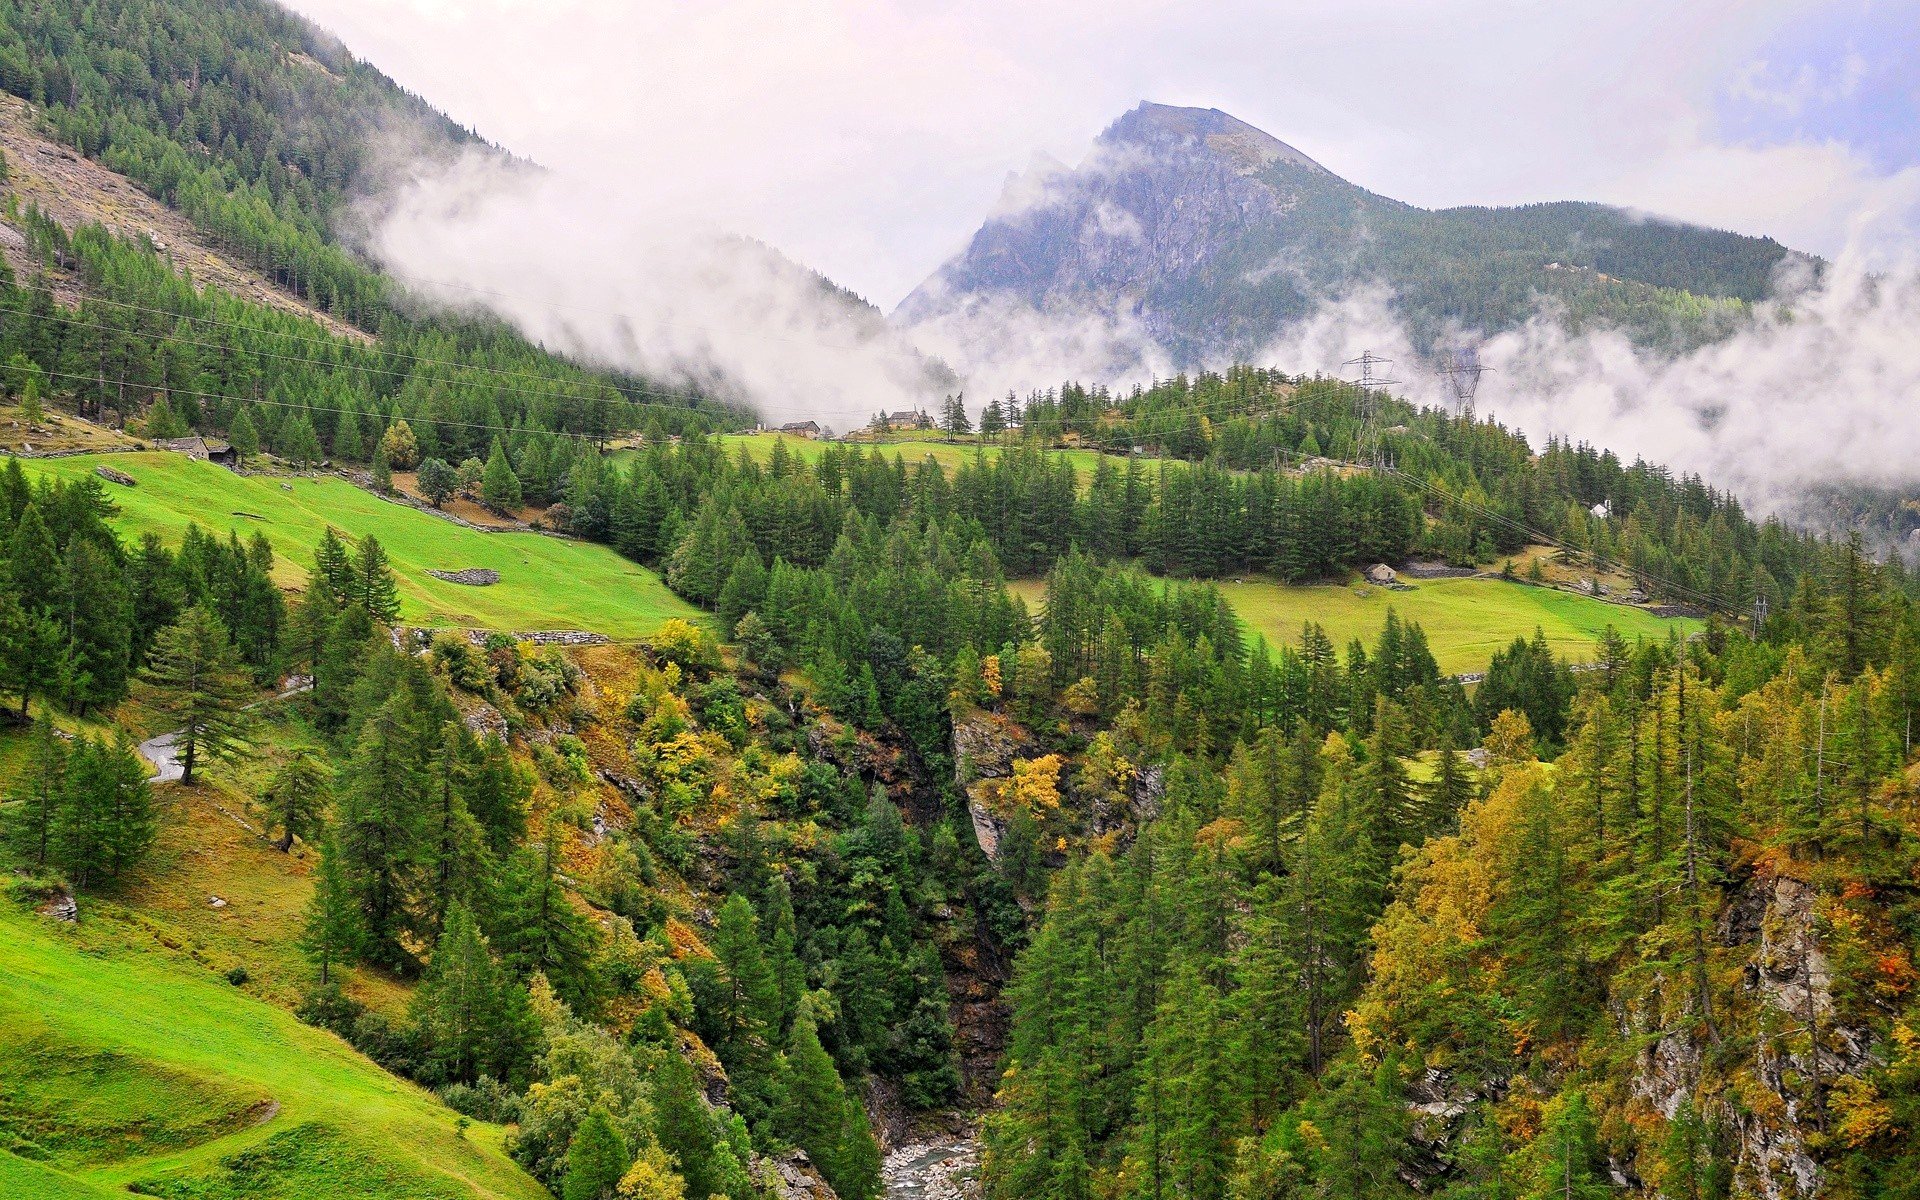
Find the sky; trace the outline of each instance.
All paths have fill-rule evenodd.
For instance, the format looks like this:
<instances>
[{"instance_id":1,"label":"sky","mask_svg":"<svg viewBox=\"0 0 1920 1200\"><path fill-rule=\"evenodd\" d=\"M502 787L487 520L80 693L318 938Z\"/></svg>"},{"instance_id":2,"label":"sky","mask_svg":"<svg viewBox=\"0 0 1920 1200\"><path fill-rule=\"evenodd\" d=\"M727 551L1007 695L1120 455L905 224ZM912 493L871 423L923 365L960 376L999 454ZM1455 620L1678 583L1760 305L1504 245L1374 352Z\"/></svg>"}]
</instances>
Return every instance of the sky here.
<instances>
[{"instance_id":1,"label":"sky","mask_svg":"<svg viewBox=\"0 0 1920 1200\"><path fill-rule=\"evenodd\" d=\"M723 0L692 4L598 0L290 0L354 51L483 136L611 198L626 219L658 228L723 230L758 237L888 309L967 241L1006 183L1040 152L1074 163L1102 128L1142 99L1221 108L1268 131L1371 190L1426 206L1574 199L1602 200L1758 235L1832 257L1847 249L1895 260L1912 244L1920 178L1920 1L1811 4L1772 0L1615 0L1525 5L1506 0L1360 0L1336 6L1298 0L1057 0L819 0L805 5Z\"/></svg>"}]
</instances>

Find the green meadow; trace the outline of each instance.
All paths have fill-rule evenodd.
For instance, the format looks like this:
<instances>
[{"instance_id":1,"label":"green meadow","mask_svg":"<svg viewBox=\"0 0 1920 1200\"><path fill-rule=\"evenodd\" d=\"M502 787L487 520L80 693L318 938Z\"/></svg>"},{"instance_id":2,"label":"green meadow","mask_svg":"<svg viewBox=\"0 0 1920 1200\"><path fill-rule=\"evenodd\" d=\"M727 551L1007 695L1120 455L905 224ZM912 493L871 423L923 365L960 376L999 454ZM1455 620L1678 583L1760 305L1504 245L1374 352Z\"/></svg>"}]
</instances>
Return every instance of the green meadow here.
<instances>
[{"instance_id":1,"label":"green meadow","mask_svg":"<svg viewBox=\"0 0 1920 1200\"><path fill-rule=\"evenodd\" d=\"M962 440L946 441L934 438L885 438L878 441L850 443L858 447L879 449L889 457L898 453L910 466L930 457L950 475L981 452L990 460L1005 452L1004 447ZM721 435L716 440L731 452L744 448L754 461L766 462L777 442L785 442L789 452L808 462L817 461L829 443L771 433ZM1048 456L1062 458L1071 463L1083 483L1090 476L1101 455L1099 451L1087 449L1046 450ZM1116 466L1124 468L1125 458L1109 455Z\"/></svg>"},{"instance_id":2,"label":"green meadow","mask_svg":"<svg viewBox=\"0 0 1920 1200\"><path fill-rule=\"evenodd\" d=\"M1663 640L1676 629L1683 637L1704 627L1699 620L1659 617L1645 610L1544 587L1484 577L1410 581L1408 590L1394 591L1363 584L1294 586L1255 578L1245 582L1221 581L1218 587L1250 630L1265 637L1271 645L1297 645L1305 622L1318 622L1341 650L1356 636L1370 645L1377 636L1391 607L1402 620L1419 622L1442 672L1461 673L1485 670L1495 652L1539 629L1558 656L1573 661L1592 659L1594 644L1609 624L1631 642L1643 637ZM1037 613L1044 598L1044 582L1022 581L1013 585Z\"/></svg>"},{"instance_id":3,"label":"green meadow","mask_svg":"<svg viewBox=\"0 0 1920 1200\"><path fill-rule=\"evenodd\" d=\"M566 628L591 630L615 637L643 637L671 617L696 618L699 612L673 595L656 574L602 546L529 532L483 533L376 496L337 476L244 476L176 454L149 452L23 462L29 476L81 477L106 464L134 478L138 486L103 485L121 512L114 525L129 540L151 531L175 544L189 521L219 533L265 534L281 560L280 583L290 586L303 582L316 546L328 525L353 538L376 535L394 563L405 623L519 630ZM499 583L479 588L427 576L428 569L453 570L490 567L500 573Z\"/></svg>"},{"instance_id":4,"label":"green meadow","mask_svg":"<svg viewBox=\"0 0 1920 1200\"><path fill-rule=\"evenodd\" d=\"M8 901L0 904L0 939L6 966L0 973L0 1055L9 1065L0 1101L0 1196L87 1200L134 1191L184 1200L330 1195L382 1200L534 1200L547 1194L501 1152L501 1130L482 1124L460 1129L456 1116L428 1093L387 1074L331 1035L304 1025L289 1013L245 994L203 966L165 955L142 925L89 916L79 927L57 925Z\"/></svg>"}]
</instances>

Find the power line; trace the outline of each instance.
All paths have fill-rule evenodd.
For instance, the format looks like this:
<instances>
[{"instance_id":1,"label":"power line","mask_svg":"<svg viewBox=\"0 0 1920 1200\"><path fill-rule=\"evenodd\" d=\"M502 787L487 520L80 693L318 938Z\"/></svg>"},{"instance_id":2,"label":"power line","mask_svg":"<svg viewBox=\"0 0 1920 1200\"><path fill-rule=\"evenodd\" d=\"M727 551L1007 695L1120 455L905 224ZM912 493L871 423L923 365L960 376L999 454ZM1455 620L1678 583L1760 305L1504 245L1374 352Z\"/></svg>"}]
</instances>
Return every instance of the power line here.
<instances>
[{"instance_id":1,"label":"power line","mask_svg":"<svg viewBox=\"0 0 1920 1200\"><path fill-rule=\"evenodd\" d=\"M1357 358L1345 361L1342 366L1359 368L1359 379L1345 381L1357 389L1357 404L1362 428L1355 456L1375 469L1383 466L1385 461L1380 428L1382 417L1379 392L1399 381L1375 373L1375 369L1390 366L1392 361L1375 355L1369 349Z\"/></svg>"}]
</instances>

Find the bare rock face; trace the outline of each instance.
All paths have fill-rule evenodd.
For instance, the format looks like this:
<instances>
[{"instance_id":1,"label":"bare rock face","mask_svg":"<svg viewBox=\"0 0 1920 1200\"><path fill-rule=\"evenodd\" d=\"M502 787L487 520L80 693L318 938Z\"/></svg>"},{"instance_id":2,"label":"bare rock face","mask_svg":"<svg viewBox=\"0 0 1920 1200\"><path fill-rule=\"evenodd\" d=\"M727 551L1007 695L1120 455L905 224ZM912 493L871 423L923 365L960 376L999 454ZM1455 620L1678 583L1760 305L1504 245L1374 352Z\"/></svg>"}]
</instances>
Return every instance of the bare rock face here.
<instances>
[{"instance_id":1,"label":"bare rock face","mask_svg":"<svg viewBox=\"0 0 1920 1200\"><path fill-rule=\"evenodd\" d=\"M470 731L482 739L491 738L501 741L507 740L508 727L504 716L491 704L482 702L465 715L463 722Z\"/></svg>"},{"instance_id":2,"label":"bare rock face","mask_svg":"<svg viewBox=\"0 0 1920 1200\"><path fill-rule=\"evenodd\" d=\"M836 1194L820 1174L804 1151L796 1148L775 1159L765 1160L766 1177L771 1186L772 1194L780 1200L837 1200Z\"/></svg>"},{"instance_id":3,"label":"bare rock face","mask_svg":"<svg viewBox=\"0 0 1920 1200\"><path fill-rule=\"evenodd\" d=\"M1825 1124L1824 1099L1836 1079L1860 1073L1869 1066L1871 1050L1866 1032L1846 1026L1835 1018L1829 960L1819 941L1815 887L1786 875L1752 878L1739 886L1721 917L1719 938L1723 945L1750 947L1742 984L1749 1000L1759 1006L1762 1026L1776 1035L1756 1037L1749 1074L1761 1091L1737 1105L1718 1100L1700 1105L1717 1108L1732 1134L1736 1191L1770 1200L1810 1200L1821 1193L1823 1175L1804 1135ZM1700 1085L1706 1048L1689 1025L1656 1036L1644 1047L1631 1087L1634 1097L1670 1119ZM1658 986L1631 1011L1620 1013L1628 1034L1653 1035L1663 1003ZM1666 990L1684 986L1671 979Z\"/></svg>"},{"instance_id":4,"label":"bare rock face","mask_svg":"<svg viewBox=\"0 0 1920 1200\"><path fill-rule=\"evenodd\" d=\"M1024 730L1007 716L984 710L976 710L954 721L953 742L956 782L968 797L969 811L975 834L982 849L990 860L997 860L999 845L1006 831L1005 823L989 809L987 801L991 783L1011 777L1013 760L1031 752Z\"/></svg>"}]
</instances>

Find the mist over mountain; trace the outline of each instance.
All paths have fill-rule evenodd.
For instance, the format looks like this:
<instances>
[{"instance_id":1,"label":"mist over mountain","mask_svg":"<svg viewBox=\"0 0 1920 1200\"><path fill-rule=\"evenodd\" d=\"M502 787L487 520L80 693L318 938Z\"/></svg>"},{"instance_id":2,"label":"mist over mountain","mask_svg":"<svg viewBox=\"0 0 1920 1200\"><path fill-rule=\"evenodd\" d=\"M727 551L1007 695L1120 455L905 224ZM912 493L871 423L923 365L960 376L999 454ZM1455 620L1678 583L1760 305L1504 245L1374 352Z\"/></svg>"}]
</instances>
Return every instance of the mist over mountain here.
<instances>
[{"instance_id":1,"label":"mist over mountain","mask_svg":"<svg viewBox=\"0 0 1920 1200\"><path fill-rule=\"evenodd\" d=\"M1365 286L1390 291L1392 309L1422 351L1446 338L1514 329L1546 308L1575 332L1594 327L1623 328L1637 344L1670 349L1693 347L1731 329L1751 303L1765 298L1788 250L1777 242L1679 223L1598 204L1571 202L1427 210L1376 194L1339 176L1290 145L1219 110L1143 103L1109 126L1076 169L1045 161L1010 181L1001 202L965 248L906 298L893 315L902 325L947 333L952 342L976 340L957 330L972 322L1007 329L1017 315L1102 322L1110 335L1104 352L1112 367L1193 368L1253 357L1288 326L1312 316L1327 299Z\"/></svg>"}]
</instances>

